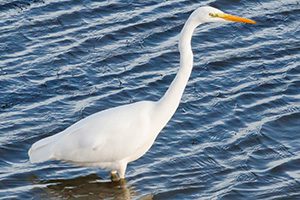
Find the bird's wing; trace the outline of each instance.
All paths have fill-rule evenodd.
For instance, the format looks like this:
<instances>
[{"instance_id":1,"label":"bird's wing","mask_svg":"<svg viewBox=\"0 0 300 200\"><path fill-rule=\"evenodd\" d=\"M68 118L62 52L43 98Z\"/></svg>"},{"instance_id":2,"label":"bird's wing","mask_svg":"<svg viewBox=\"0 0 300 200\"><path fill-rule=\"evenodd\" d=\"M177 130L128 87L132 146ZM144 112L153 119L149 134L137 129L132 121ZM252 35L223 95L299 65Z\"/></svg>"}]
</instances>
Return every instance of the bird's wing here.
<instances>
[{"instance_id":1,"label":"bird's wing","mask_svg":"<svg viewBox=\"0 0 300 200\"><path fill-rule=\"evenodd\" d=\"M64 131L67 132L62 136L60 141L56 145L55 152L54 154L56 159L66 160L76 162L89 162L93 163L98 161L105 162L109 162L123 159L133 154L147 142L149 126L150 126L149 119L150 119L151 105L149 102L137 102L139 103L130 104L106 110L90 116L76 123Z\"/></svg>"}]
</instances>

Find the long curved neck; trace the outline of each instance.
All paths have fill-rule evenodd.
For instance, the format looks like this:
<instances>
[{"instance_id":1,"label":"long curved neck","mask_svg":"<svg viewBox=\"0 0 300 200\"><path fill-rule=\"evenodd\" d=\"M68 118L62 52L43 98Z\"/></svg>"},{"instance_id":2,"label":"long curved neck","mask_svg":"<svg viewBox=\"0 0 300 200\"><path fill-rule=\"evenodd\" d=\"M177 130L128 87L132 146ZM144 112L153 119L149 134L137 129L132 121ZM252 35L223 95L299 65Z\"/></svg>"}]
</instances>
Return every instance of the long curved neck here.
<instances>
[{"instance_id":1,"label":"long curved neck","mask_svg":"<svg viewBox=\"0 0 300 200\"><path fill-rule=\"evenodd\" d=\"M186 22L181 32L179 41L180 61L180 67L178 72L176 76L172 82L170 86L162 98L158 102L158 107L160 115L159 119L163 119L165 124L168 122L175 112L179 104L193 67L193 53L191 47L191 41L193 33L198 24L195 21L191 16Z\"/></svg>"}]
</instances>

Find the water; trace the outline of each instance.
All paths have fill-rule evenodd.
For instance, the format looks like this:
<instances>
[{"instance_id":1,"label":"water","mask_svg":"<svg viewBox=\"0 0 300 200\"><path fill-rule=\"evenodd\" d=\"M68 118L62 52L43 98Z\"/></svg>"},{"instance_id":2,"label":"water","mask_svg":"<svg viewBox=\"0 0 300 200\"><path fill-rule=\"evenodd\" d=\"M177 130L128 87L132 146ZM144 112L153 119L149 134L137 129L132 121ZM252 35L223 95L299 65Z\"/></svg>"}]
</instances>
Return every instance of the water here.
<instances>
[{"instance_id":1,"label":"water","mask_svg":"<svg viewBox=\"0 0 300 200\"><path fill-rule=\"evenodd\" d=\"M36 0L1 0L0 8L0 199L7 199L195 199L300 199L300 89L300 21L300 2L296 0L274 1L225 1L221 0L211 1L146 1ZM127 171L127 185L110 184L107 172L93 168L81 168L58 162L48 162L40 164L29 164L27 151L31 144L42 138L55 134L88 115L110 107L146 99L157 100L165 91L176 74L179 64L177 45L178 35L189 14L197 7L209 4L228 12L255 19L258 25L228 24L210 24L198 28L193 39L195 62L193 72L177 112L161 133L150 151L140 159L129 164Z\"/></svg>"}]
</instances>

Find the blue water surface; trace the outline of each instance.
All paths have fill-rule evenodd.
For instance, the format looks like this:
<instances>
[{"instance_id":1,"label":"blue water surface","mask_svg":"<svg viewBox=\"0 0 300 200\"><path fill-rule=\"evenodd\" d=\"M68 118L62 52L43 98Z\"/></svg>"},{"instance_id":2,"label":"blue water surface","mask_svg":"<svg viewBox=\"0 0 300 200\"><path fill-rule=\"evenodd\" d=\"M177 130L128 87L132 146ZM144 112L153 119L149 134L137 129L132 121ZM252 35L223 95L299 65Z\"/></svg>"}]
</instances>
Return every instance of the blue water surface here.
<instances>
[{"instance_id":1,"label":"blue water surface","mask_svg":"<svg viewBox=\"0 0 300 200\"><path fill-rule=\"evenodd\" d=\"M124 1L116 0L98 1L81 0L0 0L0 199L196 199L300 199L300 23L300 0L256 0L252 1L218 0L191 1L183 0ZM211 5L229 13L247 17L257 21L257 25L233 24L207 24L198 28L193 38L194 68L180 105L176 113L158 137L151 150L140 159L129 164L127 171L127 183L123 185L111 183L107 172L96 168L82 168L56 161L34 164L29 164L27 152L33 142L63 130L77 121L93 113L115 106L143 100L158 100L165 92L177 72L179 65L179 55L177 45L179 33L190 13L202 5Z\"/></svg>"}]
</instances>

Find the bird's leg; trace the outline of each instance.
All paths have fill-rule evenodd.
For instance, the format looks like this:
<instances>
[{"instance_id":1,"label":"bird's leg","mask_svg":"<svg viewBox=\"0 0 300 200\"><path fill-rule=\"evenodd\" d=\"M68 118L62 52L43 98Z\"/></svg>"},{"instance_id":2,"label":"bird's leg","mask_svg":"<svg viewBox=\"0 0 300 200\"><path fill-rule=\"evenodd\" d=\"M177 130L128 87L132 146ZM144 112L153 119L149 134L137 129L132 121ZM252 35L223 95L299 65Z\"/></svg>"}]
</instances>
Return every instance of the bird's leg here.
<instances>
[{"instance_id":1,"label":"bird's leg","mask_svg":"<svg viewBox=\"0 0 300 200\"><path fill-rule=\"evenodd\" d=\"M121 180L123 179L124 181L125 177L125 174L127 166L127 163L123 162L121 164L120 162L119 169L118 167L117 171Z\"/></svg>"},{"instance_id":2,"label":"bird's leg","mask_svg":"<svg viewBox=\"0 0 300 200\"><path fill-rule=\"evenodd\" d=\"M112 182L116 182L120 180L120 178L118 176L117 171L111 171L111 180Z\"/></svg>"},{"instance_id":3,"label":"bird's leg","mask_svg":"<svg viewBox=\"0 0 300 200\"><path fill-rule=\"evenodd\" d=\"M125 174L127 166L127 163L125 162L119 162L117 166L117 170L112 170L111 173L111 181L114 182L125 182L123 183L127 182L125 180Z\"/></svg>"}]
</instances>

